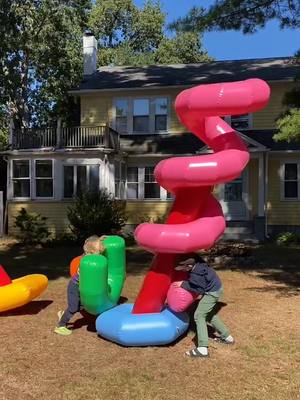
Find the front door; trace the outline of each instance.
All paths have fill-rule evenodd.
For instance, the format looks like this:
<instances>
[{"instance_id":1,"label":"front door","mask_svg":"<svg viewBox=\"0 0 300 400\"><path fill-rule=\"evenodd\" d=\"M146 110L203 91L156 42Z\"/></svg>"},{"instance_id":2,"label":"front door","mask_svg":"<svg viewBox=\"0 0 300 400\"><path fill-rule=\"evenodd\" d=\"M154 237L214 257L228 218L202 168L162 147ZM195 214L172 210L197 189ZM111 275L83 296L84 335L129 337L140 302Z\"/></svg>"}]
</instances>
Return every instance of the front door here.
<instances>
[{"instance_id":1,"label":"front door","mask_svg":"<svg viewBox=\"0 0 300 400\"><path fill-rule=\"evenodd\" d=\"M240 177L226 184L220 185L219 191L219 199L222 206L223 212L226 220L238 221L247 220L249 219L248 206L247 207L248 199L248 174L246 169Z\"/></svg>"}]
</instances>

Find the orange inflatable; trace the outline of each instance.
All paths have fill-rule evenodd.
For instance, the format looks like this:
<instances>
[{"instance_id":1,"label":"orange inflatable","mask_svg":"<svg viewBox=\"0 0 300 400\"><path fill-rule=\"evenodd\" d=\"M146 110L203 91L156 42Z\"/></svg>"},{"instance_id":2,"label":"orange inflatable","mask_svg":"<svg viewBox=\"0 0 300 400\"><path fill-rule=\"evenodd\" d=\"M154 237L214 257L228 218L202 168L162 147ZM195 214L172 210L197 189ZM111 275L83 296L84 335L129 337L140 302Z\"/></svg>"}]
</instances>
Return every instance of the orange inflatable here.
<instances>
[{"instance_id":1,"label":"orange inflatable","mask_svg":"<svg viewBox=\"0 0 300 400\"><path fill-rule=\"evenodd\" d=\"M70 274L72 278L77 272L80 264L81 258L82 260L83 255L81 255L76 257L71 261L70 266Z\"/></svg>"}]
</instances>

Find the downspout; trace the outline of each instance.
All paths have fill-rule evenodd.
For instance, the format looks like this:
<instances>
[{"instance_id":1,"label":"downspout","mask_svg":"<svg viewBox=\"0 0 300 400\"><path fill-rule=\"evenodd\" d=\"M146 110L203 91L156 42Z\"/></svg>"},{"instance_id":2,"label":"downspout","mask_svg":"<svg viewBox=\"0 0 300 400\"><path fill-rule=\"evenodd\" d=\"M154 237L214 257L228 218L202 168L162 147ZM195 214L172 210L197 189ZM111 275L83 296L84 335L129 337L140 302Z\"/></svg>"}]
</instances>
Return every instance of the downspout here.
<instances>
[{"instance_id":1,"label":"downspout","mask_svg":"<svg viewBox=\"0 0 300 400\"><path fill-rule=\"evenodd\" d=\"M7 171L6 193L6 198L4 211L3 220L3 236L7 231L8 213L8 196L10 192L9 188L10 182L10 176L9 165L9 161L7 156L3 156L3 160L7 163Z\"/></svg>"},{"instance_id":2,"label":"downspout","mask_svg":"<svg viewBox=\"0 0 300 400\"><path fill-rule=\"evenodd\" d=\"M265 182L264 180L265 187L264 194L265 192L264 201L265 219L265 236L268 240L270 237L268 233L268 207L267 203L268 199L268 165L269 155L268 151L269 151L268 149L265 153Z\"/></svg>"}]
</instances>

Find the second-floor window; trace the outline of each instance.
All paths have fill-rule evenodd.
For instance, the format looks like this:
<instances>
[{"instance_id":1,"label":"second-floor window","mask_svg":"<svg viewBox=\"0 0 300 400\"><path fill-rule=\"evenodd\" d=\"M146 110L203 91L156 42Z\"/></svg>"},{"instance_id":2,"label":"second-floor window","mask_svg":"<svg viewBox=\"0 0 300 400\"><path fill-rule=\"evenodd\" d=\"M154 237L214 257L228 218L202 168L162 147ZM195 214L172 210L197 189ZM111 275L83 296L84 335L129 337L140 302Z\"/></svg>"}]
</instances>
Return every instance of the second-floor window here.
<instances>
[{"instance_id":1,"label":"second-floor window","mask_svg":"<svg viewBox=\"0 0 300 400\"><path fill-rule=\"evenodd\" d=\"M125 134L150 134L164 132L168 131L168 99L164 97L154 97L152 98L139 98L115 99L114 106L115 104L115 125L117 132Z\"/></svg>"},{"instance_id":2,"label":"second-floor window","mask_svg":"<svg viewBox=\"0 0 300 400\"><path fill-rule=\"evenodd\" d=\"M87 191L95 191L99 190L99 165L64 165L63 173L64 175L64 198L71 198L80 194Z\"/></svg>"}]
</instances>

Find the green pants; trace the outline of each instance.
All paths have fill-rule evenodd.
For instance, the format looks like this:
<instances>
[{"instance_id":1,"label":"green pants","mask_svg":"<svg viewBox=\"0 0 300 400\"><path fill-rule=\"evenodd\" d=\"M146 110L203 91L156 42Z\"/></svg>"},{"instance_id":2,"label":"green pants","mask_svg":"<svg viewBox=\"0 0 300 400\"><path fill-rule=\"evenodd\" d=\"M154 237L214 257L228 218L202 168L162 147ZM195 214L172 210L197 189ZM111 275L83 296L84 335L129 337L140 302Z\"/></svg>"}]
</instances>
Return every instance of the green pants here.
<instances>
[{"instance_id":1,"label":"green pants","mask_svg":"<svg viewBox=\"0 0 300 400\"><path fill-rule=\"evenodd\" d=\"M204 347L208 347L208 337L207 322L210 323L221 336L224 339L228 337L229 331L220 318L217 314L218 310L216 306L220 298L223 293L222 287L219 291L211 292L204 295L200 301L194 315L194 319L197 327L198 347L202 346Z\"/></svg>"}]
</instances>

